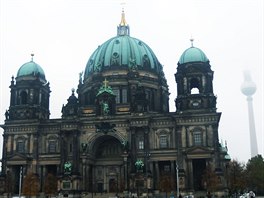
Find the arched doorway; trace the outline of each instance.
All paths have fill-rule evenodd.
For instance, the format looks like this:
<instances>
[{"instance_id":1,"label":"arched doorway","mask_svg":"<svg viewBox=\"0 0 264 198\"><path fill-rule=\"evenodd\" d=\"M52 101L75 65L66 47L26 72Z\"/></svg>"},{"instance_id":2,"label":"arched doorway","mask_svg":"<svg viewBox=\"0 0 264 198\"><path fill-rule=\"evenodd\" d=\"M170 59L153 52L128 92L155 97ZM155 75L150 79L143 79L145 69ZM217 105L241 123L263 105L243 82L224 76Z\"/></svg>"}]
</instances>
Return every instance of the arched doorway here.
<instances>
[{"instance_id":1,"label":"arched doorway","mask_svg":"<svg viewBox=\"0 0 264 198\"><path fill-rule=\"evenodd\" d=\"M97 185L98 187L97 191L109 192L113 193L118 192L118 186L120 183L121 179L125 179L121 176L125 174L123 174L123 158L122 156L123 152L123 148L121 142L115 137L107 134L97 138L94 143L93 150L95 154L94 167L94 181Z\"/></svg>"},{"instance_id":2,"label":"arched doorway","mask_svg":"<svg viewBox=\"0 0 264 198\"><path fill-rule=\"evenodd\" d=\"M111 178L110 180L109 178L109 192L112 193L117 192L118 191L117 186L117 181L115 179Z\"/></svg>"}]
</instances>

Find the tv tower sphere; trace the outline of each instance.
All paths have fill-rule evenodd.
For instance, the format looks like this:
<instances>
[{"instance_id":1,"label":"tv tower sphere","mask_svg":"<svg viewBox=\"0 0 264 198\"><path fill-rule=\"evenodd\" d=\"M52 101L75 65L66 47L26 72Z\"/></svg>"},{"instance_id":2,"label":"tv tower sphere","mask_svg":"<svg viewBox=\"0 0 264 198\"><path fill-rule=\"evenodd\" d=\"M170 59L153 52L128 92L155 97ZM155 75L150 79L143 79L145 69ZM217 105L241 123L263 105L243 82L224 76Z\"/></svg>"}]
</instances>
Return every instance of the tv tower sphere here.
<instances>
[{"instance_id":1,"label":"tv tower sphere","mask_svg":"<svg viewBox=\"0 0 264 198\"><path fill-rule=\"evenodd\" d=\"M244 71L244 81L241 86L241 91L244 95L248 96L252 96L256 91L256 85L251 79L250 72L248 71Z\"/></svg>"}]
</instances>

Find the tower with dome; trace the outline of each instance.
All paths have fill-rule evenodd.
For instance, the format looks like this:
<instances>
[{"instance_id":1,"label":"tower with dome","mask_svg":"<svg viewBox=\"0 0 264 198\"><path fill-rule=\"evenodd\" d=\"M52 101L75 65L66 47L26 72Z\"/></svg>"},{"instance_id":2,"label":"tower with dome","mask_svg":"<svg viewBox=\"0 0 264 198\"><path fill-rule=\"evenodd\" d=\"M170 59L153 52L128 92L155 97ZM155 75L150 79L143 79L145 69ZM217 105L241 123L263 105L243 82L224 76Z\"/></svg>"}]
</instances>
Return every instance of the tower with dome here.
<instances>
[{"instance_id":1,"label":"tower with dome","mask_svg":"<svg viewBox=\"0 0 264 198\"><path fill-rule=\"evenodd\" d=\"M16 78L12 77L10 88L10 106L6 113L6 120L1 126L4 130L2 169L1 182L9 183L12 194L19 194L20 188L20 173L25 177L30 173L37 175L39 192L45 194L47 190L46 184L54 180L57 186L55 195L77 197L81 194L89 196L94 193L121 194L125 196L132 194L153 196L166 190L179 192L183 195L193 193L205 194L210 188L220 195L224 195L228 186L225 180L226 165L230 160L226 146L221 145L218 138L218 129L221 113L217 112L216 103L217 99L213 91L213 73L209 60L201 49L193 46L184 51L179 59L175 77L177 89L177 96L175 100L176 112L169 112L169 88L163 71L163 67L149 45L138 39L130 36L130 28L125 19L125 14L123 10L120 23L117 28L117 35L102 43L90 56L84 69L80 74L79 82L77 90L73 90L66 104L62 105L62 115L60 119L49 119L50 88L42 67L32 60L19 67ZM216 184L212 187L208 181L208 171Z\"/></svg>"}]
</instances>

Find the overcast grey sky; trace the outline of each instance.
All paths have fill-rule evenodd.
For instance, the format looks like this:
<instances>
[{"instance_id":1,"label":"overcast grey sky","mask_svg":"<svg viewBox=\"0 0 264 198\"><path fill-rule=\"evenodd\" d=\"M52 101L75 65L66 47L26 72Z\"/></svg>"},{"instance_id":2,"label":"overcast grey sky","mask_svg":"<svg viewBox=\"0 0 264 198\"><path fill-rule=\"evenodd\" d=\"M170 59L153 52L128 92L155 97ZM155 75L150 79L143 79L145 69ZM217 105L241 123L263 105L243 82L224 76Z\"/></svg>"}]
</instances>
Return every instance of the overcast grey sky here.
<instances>
[{"instance_id":1,"label":"overcast grey sky","mask_svg":"<svg viewBox=\"0 0 264 198\"><path fill-rule=\"evenodd\" d=\"M4 112L9 106L10 92L9 87L12 75L15 76L20 66L31 59L30 54L35 53L34 60L44 69L47 79L50 83L51 91L50 104L51 118L57 118L61 116L61 106L66 103L71 93L71 88L77 88L79 72L83 71L90 56L97 47L110 38L116 36L116 26L120 23L122 7L125 9L126 19L130 27L130 35L143 41L151 47L164 68L165 75L169 84L170 96L170 111L175 111L176 85L174 75L176 73L177 63L183 51L191 46L189 39L194 37L194 46L203 50L209 59L214 72L214 92L217 97L218 112L222 112L219 129L219 139L227 142L231 158L246 162L250 157L249 130L246 98L239 89L243 81L243 72L246 68L251 71L251 75L257 86L257 91L253 97L253 102L259 153L263 155L264 146L263 129L263 16L264 5L262 0L148 0L127 0L123 7L121 0L0 0L0 40L0 67L1 71L0 110L0 123L4 123Z\"/></svg>"}]
</instances>

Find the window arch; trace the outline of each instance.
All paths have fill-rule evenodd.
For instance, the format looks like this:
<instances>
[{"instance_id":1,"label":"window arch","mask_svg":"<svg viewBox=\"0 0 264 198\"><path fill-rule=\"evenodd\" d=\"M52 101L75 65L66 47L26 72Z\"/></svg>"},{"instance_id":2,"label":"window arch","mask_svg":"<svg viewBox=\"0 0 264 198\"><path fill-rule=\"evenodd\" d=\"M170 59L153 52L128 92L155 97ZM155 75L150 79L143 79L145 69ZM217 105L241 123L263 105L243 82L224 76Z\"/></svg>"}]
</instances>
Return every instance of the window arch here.
<instances>
[{"instance_id":1,"label":"window arch","mask_svg":"<svg viewBox=\"0 0 264 198\"><path fill-rule=\"evenodd\" d=\"M158 139L157 144L158 148L162 149L169 148L170 146L170 133L172 132L165 130L161 129L163 130L158 131L157 134L157 139L158 137L157 141Z\"/></svg>"},{"instance_id":2,"label":"window arch","mask_svg":"<svg viewBox=\"0 0 264 198\"><path fill-rule=\"evenodd\" d=\"M26 91L22 91L21 93L20 91L20 104L27 104L27 95L28 95Z\"/></svg>"},{"instance_id":3,"label":"window arch","mask_svg":"<svg viewBox=\"0 0 264 198\"><path fill-rule=\"evenodd\" d=\"M57 137L55 136L50 136L48 139L47 143L47 147L48 153L56 153L58 150L58 144Z\"/></svg>"},{"instance_id":4,"label":"window arch","mask_svg":"<svg viewBox=\"0 0 264 198\"><path fill-rule=\"evenodd\" d=\"M168 146L168 138L166 134L161 134L160 137L160 148L167 148Z\"/></svg>"},{"instance_id":5,"label":"window arch","mask_svg":"<svg viewBox=\"0 0 264 198\"><path fill-rule=\"evenodd\" d=\"M202 146L203 144L203 134L201 129L199 128L195 128L192 133L193 135L193 145L196 146Z\"/></svg>"},{"instance_id":6,"label":"window arch","mask_svg":"<svg viewBox=\"0 0 264 198\"><path fill-rule=\"evenodd\" d=\"M143 136L139 136L138 139L138 148L139 150L143 150L144 148L144 137Z\"/></svg>"},{"instance_id":7,"label":"window arch","mask_svg":"<svg viewBox=\"0 0 264 198\"><path fill-rule=\"evenodd\" d=\"M26 151L26 139L23 137L19 137L18 139L17 137L16 144L16 151L19 153L25 153Z\"/></svg>"},{"instance_id":8,"label":"window arch","mask_svg":"<svg viewBox=\"0 0 264 198\"><path fill-rule=\"evenodd\" d=\"M199 94L200 92L200 83L198 79L196 78L192 78L190 81L190 90L191 94Z\"/></svg>"},{"instance_id":9,"label":"window arch","mask_svg":"<svg viewBox=\"0 0 264 198\"><path fill-rule=\"evenodd\" d=\"M114 94L115 94L116 98L115 96L116 104L124 103L123 104L128 102L128 99L127 88L123 87L116 87L118 88L114 88L112 89Z\"/></svg>"}]
</instances>

